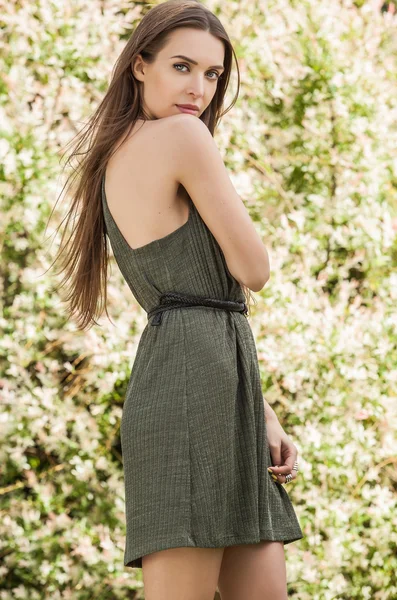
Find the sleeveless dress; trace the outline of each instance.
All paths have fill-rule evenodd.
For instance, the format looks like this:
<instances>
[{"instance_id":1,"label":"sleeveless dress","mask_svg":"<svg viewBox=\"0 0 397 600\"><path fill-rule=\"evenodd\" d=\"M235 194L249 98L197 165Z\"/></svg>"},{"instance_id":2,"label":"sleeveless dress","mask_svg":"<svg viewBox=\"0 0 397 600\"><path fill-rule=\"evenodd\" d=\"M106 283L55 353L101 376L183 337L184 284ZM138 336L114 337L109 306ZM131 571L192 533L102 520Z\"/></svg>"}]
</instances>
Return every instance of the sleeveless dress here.
<instances>
[{"instance_id":1,"label":"sleeveless dress","mask_svg":"<svg viewBox=\"0 0 397 600\"><path fill-rule=\"evenodd\" d=\"M255 341L247 316L241 313L205 306L195 306L163 312L161 326L151 326L151 316L141 335L127 387L120 428L125 490L126 524L125 566L142 569L142 556L156 551L177 547L195 547L212 548L254 543L264 540L281 541L286 544L303 538L302 530L285 487L273 481L267 467L273 465L267 441L265 413ZM105 227L118 266L137 302L147 313L157 306L162 293L172 291L224 300L245 301L242 288L229 272L222 250L189 197L189 217L187 222L169 234L135 249L130 247L113 218L106 200L104 175L102 181L102 203Z\"/></svg>"}]
</instances>

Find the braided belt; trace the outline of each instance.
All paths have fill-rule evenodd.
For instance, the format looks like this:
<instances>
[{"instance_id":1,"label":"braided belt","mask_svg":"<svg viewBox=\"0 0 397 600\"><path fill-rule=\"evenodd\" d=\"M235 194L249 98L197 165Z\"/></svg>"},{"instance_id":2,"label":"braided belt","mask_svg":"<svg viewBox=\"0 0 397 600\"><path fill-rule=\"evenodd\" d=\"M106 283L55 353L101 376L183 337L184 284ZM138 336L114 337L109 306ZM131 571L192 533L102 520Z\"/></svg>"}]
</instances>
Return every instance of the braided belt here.
<instances>
[{"instance_id":1,"label":"braided belt","mask_svg":"<svg viewBox=\"0 0 397 600\"><path fill-rule=\"evenodd\" d=\"M165 311L177 308L187 308L197 306L203 306L231 311L240 312L247 316L248 312L247 306L245 302L238 302L226 300L222 300L191 295L183 294L176 292L166 292L160 295L160 301L158 305L148 312L148 321L153 315L154 317L151 323L152 326L160 325L162 321L162 313Z\"/></svg>"}]
</instances>

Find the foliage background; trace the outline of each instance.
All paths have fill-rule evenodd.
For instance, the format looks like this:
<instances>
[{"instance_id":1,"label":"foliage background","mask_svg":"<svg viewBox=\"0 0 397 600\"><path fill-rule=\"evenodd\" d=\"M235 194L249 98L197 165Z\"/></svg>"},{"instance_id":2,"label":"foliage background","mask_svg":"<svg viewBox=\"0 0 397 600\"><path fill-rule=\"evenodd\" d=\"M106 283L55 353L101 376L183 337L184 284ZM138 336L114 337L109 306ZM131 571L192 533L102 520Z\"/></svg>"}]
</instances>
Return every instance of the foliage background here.
<instances>
[{"instance_id":1,"label":"foliage background","mask_svg":"<svg viewBox=\"0 0 397 600\"><path fill-rule=\"evenodd\" d=\"M397 597L397 472L396 468L397 382L396 331L397 265L397 69L396 13L393 3L359 0L206 0L205 4L220 17L236 47L242 79L240 98L215 135L231 176L270 252L272 274L267 286L257 295L250 319L256 338L264 394L299 450L300 474L289 490L306 538L286 547L289 595L297 600L393 599ZM59 203L47 229L49 216L59 192L61 151L97 106L106 91L113 64L141 16L151 7L144 2L99 0L1 2L0 110L1 270L2 305L0 350L1 438L0 600L143 598L141 570L124 569L124 497L119 429L124 392L146 315L132 297L116 266L109 277L109 309L115 326L104 317L100 325L83 334L65 317L50 266L60 238L49 239L67 211ZM229 103L236 89L236 77L230 88Z\"/></svg>"}]
</instances>

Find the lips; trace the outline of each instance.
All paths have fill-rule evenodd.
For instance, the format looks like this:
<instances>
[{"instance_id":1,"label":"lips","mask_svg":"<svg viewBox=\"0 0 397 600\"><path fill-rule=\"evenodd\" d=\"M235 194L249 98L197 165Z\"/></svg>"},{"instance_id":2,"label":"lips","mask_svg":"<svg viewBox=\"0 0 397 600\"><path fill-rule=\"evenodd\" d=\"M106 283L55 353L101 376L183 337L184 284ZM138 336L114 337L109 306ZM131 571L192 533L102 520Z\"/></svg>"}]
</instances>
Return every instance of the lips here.
<instances>
[{"instance_id":1,"label":"lips","mask_svg":"<svg viewBox=\"0 0 397 600\"><path fill-rule=\"evenodd\" d=\"M191 110L198 111L199 109L196 105L184 104L182 105L177 105L178 107L187 109Z\"/></svg>"}]
</instances>

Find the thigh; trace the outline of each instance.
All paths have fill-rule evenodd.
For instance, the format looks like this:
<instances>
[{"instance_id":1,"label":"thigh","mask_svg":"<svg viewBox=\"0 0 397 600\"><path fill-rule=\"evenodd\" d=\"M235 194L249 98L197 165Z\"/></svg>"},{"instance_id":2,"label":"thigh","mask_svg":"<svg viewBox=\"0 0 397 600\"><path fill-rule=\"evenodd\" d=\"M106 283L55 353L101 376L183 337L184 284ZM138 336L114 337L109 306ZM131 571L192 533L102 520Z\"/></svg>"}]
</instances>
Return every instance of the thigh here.
<instances>
[{"instance_id":1,"label":"thigh","mask_svg":"<svg viewBox=\"0 0 397 600\"><path fill-rule=\"evenodd\" d=\"M163 550L142 557L142 565L145 600L213 600L216 592L224 548L203 548L180 547Z\"/></svg>"},{"instance_id":2,"label":"thigh","mask_svg":"<svg viewBox=\"0 0 397 600\"><path fill-rule=\"evenodd\" d=\"M251 600L284 600L288 598L287 592L286 569L284 549L284 544L280 542L261 541L260 543L239 545L225 548L223 556L218 584L221 600L243 600L247 598Z\"/></svg>"}]
</instances>

